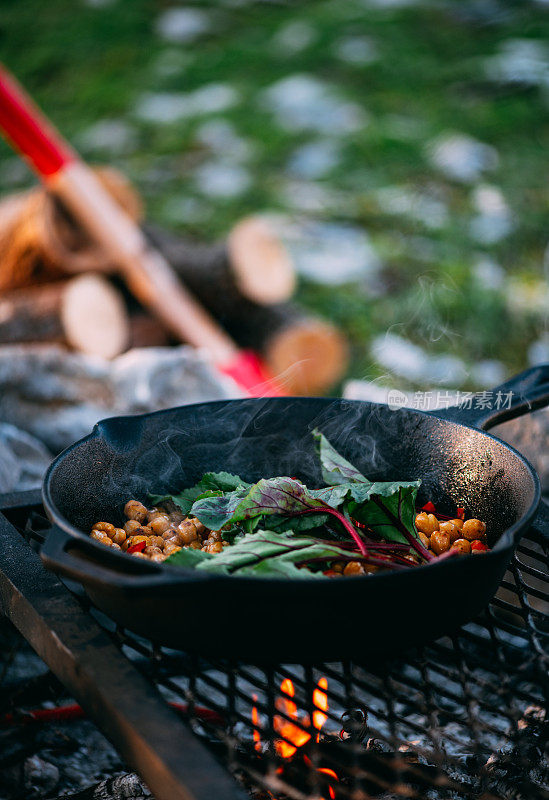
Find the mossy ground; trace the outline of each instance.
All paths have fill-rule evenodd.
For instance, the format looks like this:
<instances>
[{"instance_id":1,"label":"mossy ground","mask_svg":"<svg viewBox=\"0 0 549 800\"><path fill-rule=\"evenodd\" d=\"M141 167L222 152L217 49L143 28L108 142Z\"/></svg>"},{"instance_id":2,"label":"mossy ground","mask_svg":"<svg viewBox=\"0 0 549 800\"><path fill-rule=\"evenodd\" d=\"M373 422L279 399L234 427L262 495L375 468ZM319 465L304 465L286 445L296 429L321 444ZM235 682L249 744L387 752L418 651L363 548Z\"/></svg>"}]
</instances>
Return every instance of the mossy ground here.
<instances>
[{"instance_id":1,"label":"mossy ground","mask_svg":"<svg viewBox=\"0 0 549 800\"><path fill-rule=\"evenodd\" d=\"M364 125L348 133L333 132L339 158L320 178L300 182L322 188L329 200L312 214L325 220L341 220L367 230L382 260L382 291L373 294L360 285L328 287L302 281L299 300L338 323L350 338L353 353L348 376L376 378L387 371L371 357L370 340L389 329L435 353L452 353L471 365L488 358L502 361L508 374L527 366L529 346L544 334L548 312L535 299L543 289L543 256L548 236L549 184L547 180L549 65L535 64L536 79L500 82L487 74L486 63L514 40L549 41L549 9L542 3L468 0L395 5L354 0L345 1L196 3L185 6L205 13L209 29L185 44L165 41L158 33L157 20L171 6L157 0L117 0L94 4L71 0L23 0L0 6L0 55L70 140L77 141L93 124L106 119L126 122L131 132L131 147L81 147L87 159L112 163L122 168L141 190L151 219L205 240L224 233L242 215L265 209L288 211L289 160L299 144L331 137L330 132L286 129L260 102L261 91L287 76L305 73L334 87L336 92L365 111ZM227 119L250 148L243 163L250 185L230 197L203 194L194 172L212 156L196 132L209 117ZM135 111L145 94L190 92L214 82L234 88L238 99L210 116L194 115L169 123L142 120ZM471 182L452 179L431 164L426 145L449 132L464 134L494 148L498 162ZM480 241L470 230L475 211L475 191L486 183L499 190L509 208L511 230L495 242ZM379 202L379 191L389 186L433 199L444 207L443 221L432 226L427 216L389 210ZM32 181L30 174L18 173L7 145L0 148L0 188L4 194ZM373 54L368 63L345 60L338 55L343 40L365 36ZM504 271L503 282L490 288L480 284L475 266L483 258L493 259ZM193 209L178 218L179 206Z\"/></svg>"}]
</instances>

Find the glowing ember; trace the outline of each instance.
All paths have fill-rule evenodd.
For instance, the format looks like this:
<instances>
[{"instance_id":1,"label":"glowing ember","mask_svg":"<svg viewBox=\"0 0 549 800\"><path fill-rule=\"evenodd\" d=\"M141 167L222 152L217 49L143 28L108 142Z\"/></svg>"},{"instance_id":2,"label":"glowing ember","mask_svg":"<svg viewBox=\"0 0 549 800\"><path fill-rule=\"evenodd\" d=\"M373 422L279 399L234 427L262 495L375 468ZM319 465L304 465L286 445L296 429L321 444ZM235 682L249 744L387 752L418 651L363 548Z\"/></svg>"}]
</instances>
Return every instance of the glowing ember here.
<instances>
[{"instance_id":1,"label":"glowing ember","mask_svg":"<svg viewBox=\"0 0 549 800\"><path fill-rule=\"evenodd\" d=\"M311 723L307 715L300 717L297 706L294 700L295 692L293 683L289 678L281 681L281 694L275 701L275 707L284 717L278 714L274 716L273 723L274 730L284 738L275 740L275 749L278 755L286 759L291 758L297 751L311 739L311 735L300 726L309 727ZM320 731L328 719L327 712L329 707L327 694L328 682L325 677L321 677L313 693L313 702L312 727L317 730L316 741L320 741ZM257 752L261 751L260 720L256 705L258 696L253 695L252 719L254 747ZM328 768L317 768L318 772L326 775L338 782L337 772ZM336 796L333 786L328 786L329 800L335 800ZM306 765L313 768L313 764L307 755L303 754L303 760ZM280 766L275 772L282 774L283 770ZM327 800L326 797L319 800Z\"/></svg>"},{"instance_id":2,"label":"glowing ember","mask_svg":"<svg viewBox=\"0 0 549 800\"><path fill-rule=\"evenodd\" d=\"M284 737L284 740L276 740L275 747L277 754L284 758L291 758L298 748L307 743L311 738L309 734L289 720L299 720L296 703L292 699L295 694L294 686L290 679L284 679L281 684L281 690L285 696L278 697L275 701L275 708L286 715L289 719L288 720L276 714L273 720L273 727L280 735Z\"/></svg>"},{"instance_id":3,"label":"glowing ember","mask_svg":"<svg viewBox=\"0 0 549 800\"><path fill-rule=\"evenodd\" d=\"M331 776L334 780L339 781L337 773L333 770L329 768L318 768L318 772ZM330 800L335 800L336 796L335 790L330 785L328 788Z\"/></svg>"},{"instance_id":4,"label":"glowing ember","mask_svg":"<svg viewBox=\"0 0 549 800\"><path fill-rule=\"evenodd\" d=\"M254 694L253 697L254 704L252 708L252 717L253 731L254 747L256 751L260 752L262 748L261 747L261 741L259 729L259 715L257 709L256 704L258 700L257 695Z\"/></svg>"},{"instance_id":5,"label":"glowing ember","mask_svg":"<svg viewBox=\"0 0 549 800\"><path fill-rule=\"evenodd\" d=\"M317 710L313 710L313 727L318 731L316 741L320 741L320 731L328 718L326 712L328 709L328 696L325 690L327 689L328 683L326 677L321 677L318 682L318 688L315 689L313 693L313 704Z\"/></svg>"}]
</instances>

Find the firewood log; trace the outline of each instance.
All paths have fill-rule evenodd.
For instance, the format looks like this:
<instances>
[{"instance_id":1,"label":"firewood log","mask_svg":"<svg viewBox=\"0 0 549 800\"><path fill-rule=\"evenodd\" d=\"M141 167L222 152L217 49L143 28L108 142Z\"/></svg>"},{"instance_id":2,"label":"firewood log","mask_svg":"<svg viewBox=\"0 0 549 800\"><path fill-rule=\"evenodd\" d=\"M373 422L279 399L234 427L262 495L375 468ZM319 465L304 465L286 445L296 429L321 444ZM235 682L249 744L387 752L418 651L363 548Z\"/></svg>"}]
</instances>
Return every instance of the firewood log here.
<instances>
[{"instance_id":1,"label":"firewood log","mask_svg":"<svg viewBox=\"0 0 549 800\"><path fill-rule=\"evenodd\" d=\"M0 344L11 344L25 342L63 342L78 351L111 359L125 350L128 342L129 330L127 315L123 300L115 288L103 277L91 273L68 280L21 289L4 294L0 299Z\"/></svg>"},{"instance_id":2,"label":"firewood log","mask_svg":"<svg viewBox=\"0 0 549 800\"><path fill-rule=\"evenodd\" d=\"M268 368L288 394L305 395L320 395L333 387L345 372L348 360L347 345L341 333L330 323L305 312L298 305L286 303L268 307L259 306L248 301L242 304L239 311L233 311L223 318L224 327L241 347L252 347L262 355Z\"/></svg>"},{"instance_id":3,"label":"firewood log","mask_svg":"<svg viewBox=\"0 0 549 800\"><path fill-rule=\"evenodd\" d=\"M93 271L113 272L115 267L101 250L74 221L56 198L41 188L5 199L0 205L0 290L16 289L36 282L58 277L63 273ZM213 284L220 286L231 296L240 293L260 304L276 303L288 299L294 290L295 278L290 258L282 244L266 222L257 216L242 219L230 232L224 242L211 245L198 245L175 236L172 242L182 279L187 272L200 273ZM116 170L102 167L96 170L98 177L121 207L137 222L142 219L142 209L139 197L124 176Z\"/></svg>"},{"instance_id":4,"label":"firewood log","mask_svg":"<svg viewBox=\"0 0 549 800\"><path fill-rule=\"evenodd\" d=\"M148 224L145 229L155 245L165 256L193 294L222 324L239 346L256 350L262 355L272 373L289 393L302 394L322 393L332 387L343 375L347 365L347 348L343 336L333 325L305 312L294 304L260 305L243 296L227 279L227 271L222 264L227 257L226 250L221 246L215 251L210 247L207 258L200 246L191 246L178 236Z\"/></svg>"},{"instance_id":5,"label":"firewood log","mask_svg":"<svg viewBox=\"0 0 549 800\"><path fill-rule=\"evenodd\" d=\"M62 278L67 272L110 271L115 267L109 264L101 250L81 231L75 228L74 223L54 197L41 188L37 188L10 196L0 202L0 291L7 291ZM101 180L119 203L134 219L139 220L141 216L141 205L138 197L120 172L108 168L102 168L97 171Z\"/></svg>"}]
</instances>

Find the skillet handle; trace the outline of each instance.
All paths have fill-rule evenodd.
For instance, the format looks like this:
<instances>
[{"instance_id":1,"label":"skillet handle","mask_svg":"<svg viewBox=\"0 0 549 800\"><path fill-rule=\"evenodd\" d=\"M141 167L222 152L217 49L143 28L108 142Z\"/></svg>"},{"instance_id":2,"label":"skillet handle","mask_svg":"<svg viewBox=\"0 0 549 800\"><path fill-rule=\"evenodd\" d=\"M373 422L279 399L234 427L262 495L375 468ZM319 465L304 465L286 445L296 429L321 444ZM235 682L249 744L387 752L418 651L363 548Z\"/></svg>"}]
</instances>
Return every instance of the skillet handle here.
<instances>
[{"instance_id":1,"label":"skillet handle","mask_svg":"<svg viewBox=\"0 0 549 800\"><path fill-rule=\"evenodd\" d=\"M103 545L72 536L54 525L49 532L40 552L41 559L48 569L86 586L92 586L96 588L121 588L129 590L140 590L156 587L171 587L181 583L181 576L174 570L173 576L159 565L142 559L124 557L121 553L111 551Z\"/></svg>"},{"instance_id":2,"label":"skillet handle","mask_svg":"<svg viewBox=\"0 0 549 800\"><path fill-rule=\"evenodd\" d=\"M529 369L523 372L491 390L477 393L462 393L461 404L428 412L437 417L485 430L495 425L549 405L549 364L544 364Z\"/></svg>"}]
</instances>

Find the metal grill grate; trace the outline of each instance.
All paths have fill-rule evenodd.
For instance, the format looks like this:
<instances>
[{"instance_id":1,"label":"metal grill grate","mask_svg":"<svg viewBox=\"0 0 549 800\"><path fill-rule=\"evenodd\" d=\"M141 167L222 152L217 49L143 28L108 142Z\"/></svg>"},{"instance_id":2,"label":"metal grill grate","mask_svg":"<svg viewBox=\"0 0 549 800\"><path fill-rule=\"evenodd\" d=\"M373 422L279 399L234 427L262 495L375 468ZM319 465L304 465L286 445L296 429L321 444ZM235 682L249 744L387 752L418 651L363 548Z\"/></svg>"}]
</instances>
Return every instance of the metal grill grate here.
<instances>
[{"instance_id":1,"label":"metal grill grate","mask_svg":"<svg viewBox=\"0 0 549 800\"><path fill-rule=\"evenodd\" d=\"M193 730L257 800L268 798L364 800L369 797L447 798L549 798L547 761L544 756L547 740L546 703L548 678L549 599L547 543L533 529L522 541L495 599L480 617L455 634L390 662L359 664L340 662L305 667L296 665L259 666L208 660L159 647L115 626L99 612L90 609L123 651L161 690L167 701L182 703ZM46 526L36 512L25 516L20 513L16 523L28 539L39 540ZM459 602L459 598L436 597L435 603ZM367 614L363 628L355 635L368 637ZM429 614L429 608L416 608L415 614ZM338 630L327 630L325 635L338 637ZM174 613L174 609L159 609L159 613Z\"/></svg>"}]
</instances>

